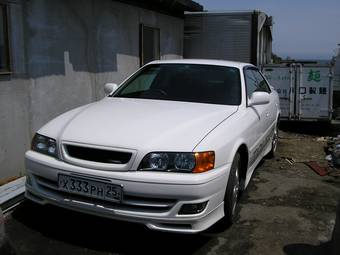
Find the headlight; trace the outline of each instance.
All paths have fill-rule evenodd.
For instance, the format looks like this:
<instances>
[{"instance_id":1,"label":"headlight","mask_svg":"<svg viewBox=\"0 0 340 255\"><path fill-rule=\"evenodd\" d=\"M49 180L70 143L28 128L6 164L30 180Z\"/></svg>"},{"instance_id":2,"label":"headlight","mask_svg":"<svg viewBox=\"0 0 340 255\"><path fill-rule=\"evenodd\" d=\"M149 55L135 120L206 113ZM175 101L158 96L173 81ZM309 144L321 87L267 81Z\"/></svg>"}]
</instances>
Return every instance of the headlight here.
<instances>
[{"instance_id":1,"label":"headlight","mask_svg":"<svg viewBox=\"0 0 340 255\"><path fill-rule=\"evenodd\" d=\"M34 151L35 151L57 158L57 150L56 141L53 139L36 133L32 141L31 149Z\"/></svg>"},{"instance_id":2,"label":"headlight","mask_svg":"<svg viewBox=\"0 0 340 255\"><path fill-rule=\"evenodd\" d=\"M177 172L200 173L208 171L214 168L215 155L213 151L207 152L195 152L197 153L189 152L153 152L146 155L143 159L140 165L138 170L147 171L158 171Z\"/></svg>"},{"instance_id":3,"label":"headlight","mask_svg":"<svg viewBox=\"0 0 340 255\"><path fill-rule=\"evenodd\" d=\"M148 168L153 169L162 170L166 170L169 164L169 157L167 153L151 153L148 158Z\"/></svg>"}]
</instances>

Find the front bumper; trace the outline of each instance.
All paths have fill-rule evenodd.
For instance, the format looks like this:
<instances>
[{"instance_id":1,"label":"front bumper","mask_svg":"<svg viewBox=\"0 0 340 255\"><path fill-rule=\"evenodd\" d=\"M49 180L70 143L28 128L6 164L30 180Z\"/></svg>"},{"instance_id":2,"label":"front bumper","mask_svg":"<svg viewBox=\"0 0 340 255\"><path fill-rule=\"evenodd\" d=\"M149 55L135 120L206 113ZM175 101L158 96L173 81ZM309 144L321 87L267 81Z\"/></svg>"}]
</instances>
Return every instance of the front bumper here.
<instances>
[{"instance_id":1,"label":"front bumper","mask_svg":"<svg viewBox=\"0 0 340 255\"><path fill-rule=\"evenodd\" d=\"M163 173L149 173L133 171L124 172L96 170L72 165L32 151L27 151L26 158L27 181L26 186L26 197L31 200L40 204L50 204L82 212L115 219L141 223L152 229L171 232L194 233L205 230L224 216L223 204L224 196L229 174L230 164L225 165L205 173L197 174ZM104 201L63 192L58 189L58 174L78 176L108 181L123 187L124 198L121 204ZM202 203L208 201L206 208L200 214L180 215L178 213L183 204Z\"/></svg>"}]
</instances>

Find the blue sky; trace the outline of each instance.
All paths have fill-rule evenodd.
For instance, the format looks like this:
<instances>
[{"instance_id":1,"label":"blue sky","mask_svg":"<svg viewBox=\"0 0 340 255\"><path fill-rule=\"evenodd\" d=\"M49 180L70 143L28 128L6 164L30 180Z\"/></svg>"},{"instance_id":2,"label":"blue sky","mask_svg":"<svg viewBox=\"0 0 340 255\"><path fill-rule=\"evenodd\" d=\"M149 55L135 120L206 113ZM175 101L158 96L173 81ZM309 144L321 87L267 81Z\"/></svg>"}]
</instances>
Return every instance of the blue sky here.
<instances>
[{"instance_id":1,"label":"blue sky","mask_svg":"<svg viewBox=\"0 0 340 255\"><path fill-rule=\"evenodd\" d=\"M274 17L273 38L273 52L284 58L288 56L293 58L314 59L329 59L335 54L335 50L340 42L340 0L285 0L194 0L204 6L205 10L248 10L259 9Z\"/></svg>"}]
</instances>

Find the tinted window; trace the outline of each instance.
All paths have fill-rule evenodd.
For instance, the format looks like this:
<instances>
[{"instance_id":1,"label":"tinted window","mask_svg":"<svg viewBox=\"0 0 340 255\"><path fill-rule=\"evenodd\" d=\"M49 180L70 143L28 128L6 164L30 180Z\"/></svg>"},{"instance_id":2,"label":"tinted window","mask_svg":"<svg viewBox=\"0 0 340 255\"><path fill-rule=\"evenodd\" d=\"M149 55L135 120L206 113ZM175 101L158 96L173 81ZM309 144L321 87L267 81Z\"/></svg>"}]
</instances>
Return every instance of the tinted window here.
<instances>
[{"instance_id":1,"label":"tinted window","mask_svg":"<svg viewBox=\"0 0 340 255\"><path fill-rule=\"evenodd\" d=\"M193 102L230 105L239 105L241 102L241 93L240 74L238 68L207 65L185 64L162 64L160 65L148 65L133 77L126 82L114 95L114 97L122 97L152 99L167 100Z\"/></svg>"},{"instance_id":2,"label":"tinted window","mask_svg":"<svg viewBox=\"0 0 340 255\"><path fill-rule=\"evenodd\" d=\"M253 92L257 90L258 88L257 81L254 75L254 74L251 69L247 69L246 71L245 69L245 78L246 82L247 94L248 98L250 98Z\"/></svg>"},{"instance_id":3,"label":"tinted window","mask_svg":"<svg viewBox=\"0 0 340 255\"><path fill-rule=\"evenodd\" d=\"M245 71L245 75L247 90L247 96L250 98L253 92L257 91L261 91L270 93L270 89L267 83L259 72L258 70L254 69L250 68L252 69L248 69Z\"/></svg>"},{"instance_id":4,"label":"tinted window","mask_svg":"<svg viewBox=\"0 0 340 255\"><path fill-rule=\"evenodd\" d=\"M258 87L257 91L261 91L268 92L269 94L270 90L270 89L267 83L263 77L258 70L253 70L254 75L257 81Z\"/></svg>"}]
</instances>

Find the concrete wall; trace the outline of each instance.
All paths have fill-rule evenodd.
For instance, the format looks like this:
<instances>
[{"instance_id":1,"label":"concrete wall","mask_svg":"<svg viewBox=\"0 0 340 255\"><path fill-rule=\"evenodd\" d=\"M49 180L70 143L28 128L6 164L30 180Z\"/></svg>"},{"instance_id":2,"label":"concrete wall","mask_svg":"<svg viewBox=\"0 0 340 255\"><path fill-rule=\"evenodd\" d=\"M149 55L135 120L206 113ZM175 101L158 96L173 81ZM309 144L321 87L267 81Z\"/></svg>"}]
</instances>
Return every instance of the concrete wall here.
<instances>
[{"instance_id":1,"label":"concrete wall","mask_svg":"<svg viewBox=\"0 0 340 255\"><path fill-rule=\"evenodd\" d=\"M107 82L114 82L119 83L139 67L139 23L160 28L160 50L162 59L175 58L181 58L183 49L183 20L179 18L109 0L96 1L92 0L54 1L38 0L18 1L9 4L10 43L13 74L0 76L0 179L24 174L24 153L29 147L32 136L43 124L61 113L73 108L103 98L103 85Z\"/></svg>"}]
</instances>

